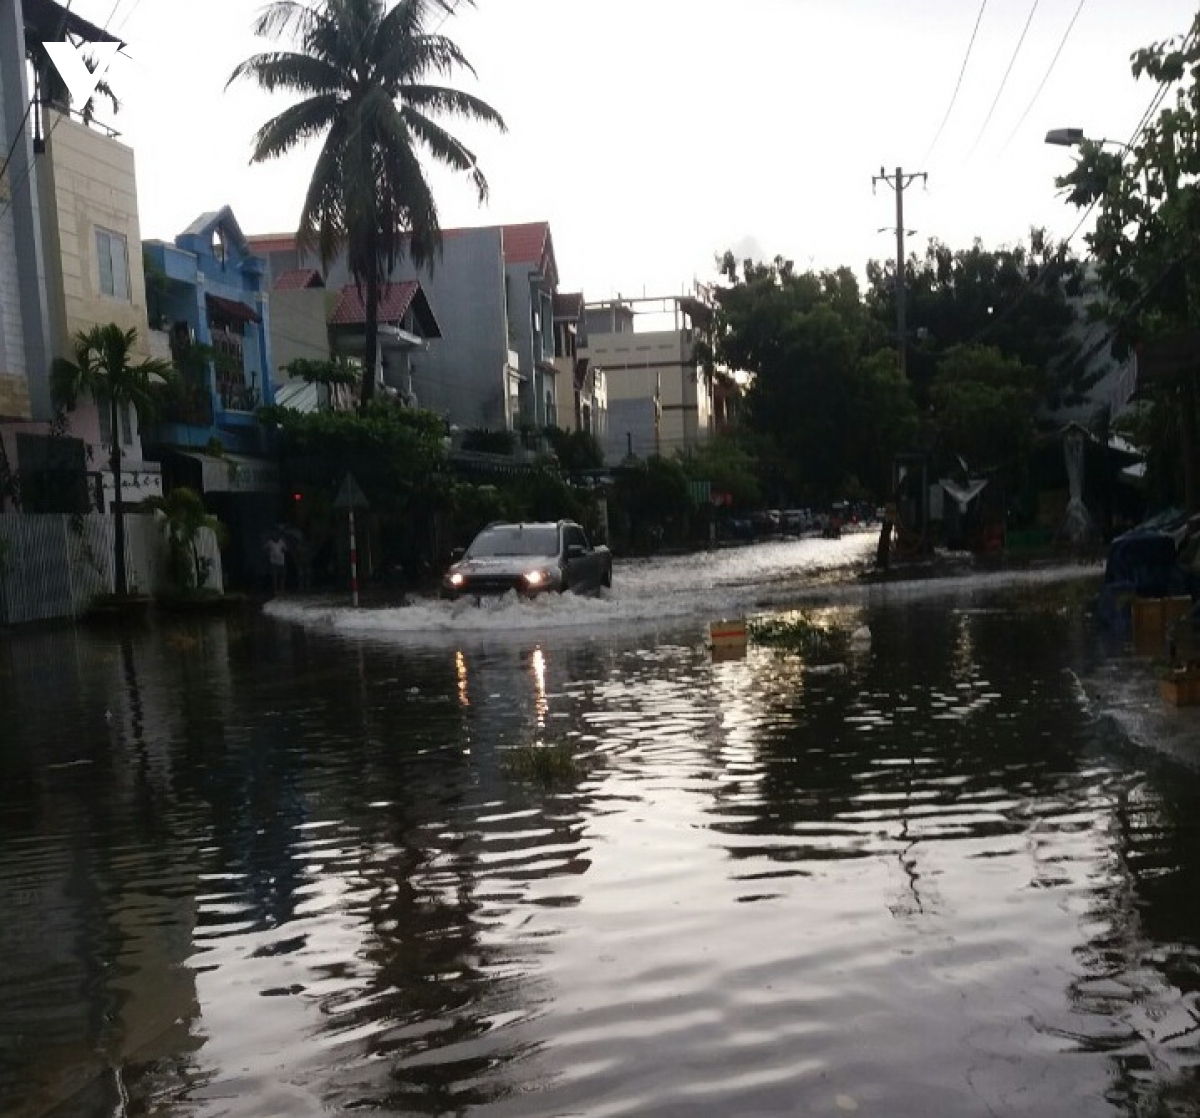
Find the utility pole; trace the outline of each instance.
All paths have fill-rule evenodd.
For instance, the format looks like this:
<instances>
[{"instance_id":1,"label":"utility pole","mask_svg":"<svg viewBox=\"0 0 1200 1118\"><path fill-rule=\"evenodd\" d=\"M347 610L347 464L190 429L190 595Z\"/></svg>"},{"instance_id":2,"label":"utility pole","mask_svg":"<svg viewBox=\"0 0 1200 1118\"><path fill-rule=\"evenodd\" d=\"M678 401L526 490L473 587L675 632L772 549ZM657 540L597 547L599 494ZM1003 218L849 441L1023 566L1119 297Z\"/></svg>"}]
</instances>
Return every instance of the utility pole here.
<instances>
[{"instance_id":1,"label":"utility pole","mask_svg":"<svg viewBox=\"0 0 1200 1118\"><path fill-rule=\"evenodd\" d=\"M906 323L905 233L903 206L904 190L917 179L927 182L927 174L923 172L905 174L898 165L893 175L888 175L882 167L880 173L872 178L873 191L879 181L883 181L893 188L896 198L896 267L895 284L897 328L897 341L900 371L903 377L907 375L906 350L907 346Z\"/></svg>"}]
</instances>

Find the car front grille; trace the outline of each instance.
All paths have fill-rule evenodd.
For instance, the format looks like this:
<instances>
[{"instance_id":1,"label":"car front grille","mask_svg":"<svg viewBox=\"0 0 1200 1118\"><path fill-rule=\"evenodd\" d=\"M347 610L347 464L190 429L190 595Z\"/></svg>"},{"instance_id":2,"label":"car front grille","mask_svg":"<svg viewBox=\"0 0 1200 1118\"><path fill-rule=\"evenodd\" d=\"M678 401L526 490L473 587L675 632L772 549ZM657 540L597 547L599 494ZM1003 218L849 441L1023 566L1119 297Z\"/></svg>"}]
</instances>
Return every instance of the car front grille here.
<instances>
[{"instance_id":1,"label":"car front grille","mask_svg":"<svg viewBox=\"0 0 1200 1118\"><path fill-rule=\"evenodd\" d=\"M470 594L503 594L512 588L520 592L527 587L522 576L501 575L469 576L465 581L459 592Z\"/></svg>"}]
</instances>

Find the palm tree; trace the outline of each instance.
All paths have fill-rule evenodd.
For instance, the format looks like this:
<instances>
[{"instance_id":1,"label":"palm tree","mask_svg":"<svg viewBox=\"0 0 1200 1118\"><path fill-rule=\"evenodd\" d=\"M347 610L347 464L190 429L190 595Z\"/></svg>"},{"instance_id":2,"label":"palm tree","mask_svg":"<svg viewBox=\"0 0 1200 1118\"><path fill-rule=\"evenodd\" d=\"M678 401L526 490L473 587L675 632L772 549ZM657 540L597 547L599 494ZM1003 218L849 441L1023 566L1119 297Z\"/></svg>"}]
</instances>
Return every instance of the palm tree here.
<instances>
[{"instance_id":1,"label":"palm tree","mask_svg":"<svg viewBox=\"0 0 1200 1118\"><path fill-rule=\"evenodd\" d=\"M211 562L199 554L198 542L202 529L209 529L215 534L219 545L224 543L226 536L225 528L220 520L206 511L202 498L195 490L183 486L174 488L166 497L150 497L144 503L145 507L163 514L171 560L172 573L178 589L184 593L203 590L209 577Z\"/></svg>"},{"instance_id":2,"label":"palm tree","mask_svg":"<svg viewBox=\"0 0 1200 1118\"><path fill-rule=\"evenodd\" d=\"M325 0L316 8L295 0L276 0L256 19L254 33L272 38L288 32L299 49L258 54L238 65L227 83L248 76L269 92L287 90L305 97L264 124L256 133L251 163L278 157L311 138L324 137L301 212L297 240L301 250L318 251L325 266L344 246L350 271L363 294L366 311L364 365L360 401L364 407L375 396L379 288L407 249L418 266L431 261L440 244L438 212L419 157L423 153L471 178L481 204L487 197L487 183L472 152L435 122L434 116L455 116L506 128L500 115L480 98L427 81L460 69L475 73L456 43L426 28L436 13L452 13L458 0L399 0L389 9L386 0Z\"/></svg>"},{"instance_id":3,"label":"palm tree","mask_svg":"<svg viewBox=\"0 0 1200 1118\"><path fill-rule=\"evenodd\" d=\"M129 361L137 338L136 329L124 330L113 322L76 333L74 341L74 360L56 358L52 368L53 391L55 406L62 410L73 409L81 393L90 392L98 407L108 407L111 451L110 461L114 482L114 537L115 591L118 596L128 596L128 587L125 566L124 508L122 498L120 413L126 407L133 407L140 419L154 411L152 384L170 379L173 370L169 363L158 359L147 359L135 365Z\"/></svg>"}]
</instances>

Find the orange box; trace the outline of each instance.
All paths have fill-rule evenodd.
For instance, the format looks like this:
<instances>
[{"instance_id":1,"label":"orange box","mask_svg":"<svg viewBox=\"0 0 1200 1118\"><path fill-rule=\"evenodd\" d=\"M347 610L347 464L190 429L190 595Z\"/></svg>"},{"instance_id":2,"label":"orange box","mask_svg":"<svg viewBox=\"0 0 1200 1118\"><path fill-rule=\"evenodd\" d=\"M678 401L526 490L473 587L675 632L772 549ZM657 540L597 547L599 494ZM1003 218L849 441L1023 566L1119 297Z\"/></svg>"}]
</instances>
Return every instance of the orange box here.
<instances>
[{"instance_id":1,"label":"orange box","mask_svg":"<svg viewBox=\"0 0 1200 1118\"><path fill-rule=\"evenodd\" d=\"M1193 604L1189 596L1160 598L1135 598L1131 604L1132 633L1134 650L1139 654L1154 656L1166 654L1169 630L1176 622L1189 614Z\"/></svg>"},{"instance_id":2,"label":"orange box","mask_svg":"<svg viewBox=\"0 0 1200 1118\"><path fill-rule=\"evenodd\" d=\"M1164 699L1174 705L1181 706L1200 705L1200 669L1189 669L1178 672L1174 672L1160 680L1160 691Z\"/></svg>"}]
</instances>

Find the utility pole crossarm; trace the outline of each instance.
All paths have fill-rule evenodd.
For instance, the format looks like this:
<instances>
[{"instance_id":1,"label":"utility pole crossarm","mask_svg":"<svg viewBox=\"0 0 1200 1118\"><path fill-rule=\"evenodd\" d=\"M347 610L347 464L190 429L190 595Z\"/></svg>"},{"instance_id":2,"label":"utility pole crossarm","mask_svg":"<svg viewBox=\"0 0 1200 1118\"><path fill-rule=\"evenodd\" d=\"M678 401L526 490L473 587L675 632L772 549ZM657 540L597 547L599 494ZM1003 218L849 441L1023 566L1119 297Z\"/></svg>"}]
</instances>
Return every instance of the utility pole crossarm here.
<instances>
[{"instance_id":1,"label":"utility pole crossarm","mask_svg":"<svg viewBox=\"0 0 1200 1118\"><path fill-rule=\"evenodd\" d=\"M906 290L905 267L905 231L903 211L903 195L908 186L918 179L927 185L927 172L904 173L901 167L896 168L894 174L890 176L882 166L880 173L872 177L873 189L881 180L894 189L896 197L896 264L895 268L897 331L897 344L900 373L906 375L907 364L906 357Z\"/></svg>"}]
</instances>

